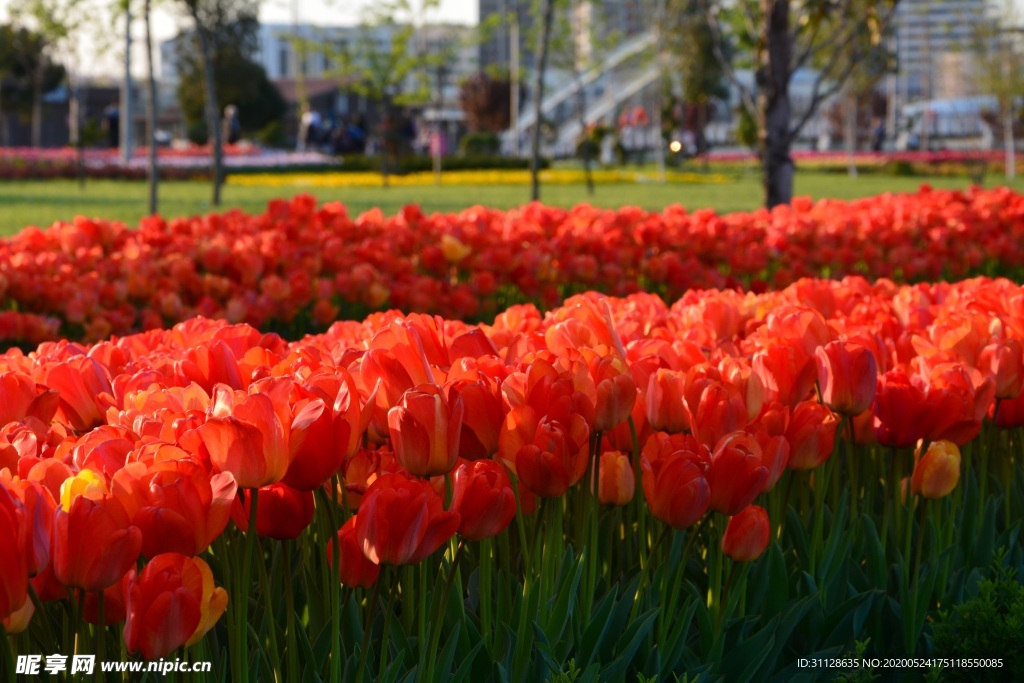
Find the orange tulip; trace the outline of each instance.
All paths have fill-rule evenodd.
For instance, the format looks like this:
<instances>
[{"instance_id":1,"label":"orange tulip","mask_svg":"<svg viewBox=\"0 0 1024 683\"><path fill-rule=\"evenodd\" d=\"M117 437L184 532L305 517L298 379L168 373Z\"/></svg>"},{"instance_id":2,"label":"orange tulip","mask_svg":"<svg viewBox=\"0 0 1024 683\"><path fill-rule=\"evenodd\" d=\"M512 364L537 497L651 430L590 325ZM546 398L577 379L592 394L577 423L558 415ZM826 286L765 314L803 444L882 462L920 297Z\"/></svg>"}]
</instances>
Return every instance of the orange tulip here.
<instances>
[{"instance_id":1,"label":"orange tulip","mask_svg":"<svg viewBox=\"0 0 1024 683\"><path fill-rule=\"evenodd\" d=\"M214 387L210 418L193 430L207 450L211 464L219 472L230 472L240 488L257 488L278 482L284 477L290 464L290 454L288 446L288 431L290 419L286 393L282 397L278 391L276 407L273 393L251 393L233 390L222 384ZM283 403L284 415L276 408Z\"/></svg>"},{"instance_id":2,"label":"orange tulip","mask_svg":"<svg viewBox=\"0 0 1024 683\"><path fill-rule=\"evenodd\" d=\"M598 499L601 504L621 506L630 503L634 497L635 487L635 480L632 465L628 455L620 451L605 451L600 457L598 491Z\"/></svg>"},{"instance_id":3,"label":"orange tulip","mask_svg":"<svg viewBox=\"0 0 1024 683\"><path fill-rule=\"evenodd\" d=\"M504 415L504 411L498 391L491 383L482 380L477 382L457 381L451 385L450 390L458 395L464 405L472 407L464 412L458 452L459 457L469 460L477 460L491 457L497 453L499 435Z\"/></svg>"},{"instance_id":4,"label":"orange tulip","mask_svg":"<svg viewBox=\"0 0 1024 683\"><path fill-rule=\"evenodd\" d=\"M791 448L789 468L795 470L806 470L816 468L827 460L833 452L838 424L834 414L825 406L814 402L806 401L797 406L792 413L786 436Z\"/></svg>"},{"instance_id":5,"label":"orange tulip","mask_svg":"<svg viewBox=\"0 0 1024 683\"><path fill-rule=\"evenodd\" d=\"M836 341L817 349L815 356L822 402L836 412L848 416L855 416L865 411L873 402L877 381L877 365L873 354L865 347L855 344L840 341Z\"/></svg>"},{"instance_id":6,"label":"orange tulip","mask_svg":"<svg viewBox=\"0 0 1024 683\"><path fill-rule=\"evenodd\" d=\"M956 444L949 441L935 441L930 444L927 452L916 461L911 479L911 490L925 498L932 499L945 497L955 489L960 477L961 454Z\"/></svg>"},{"instance_id":7,"label":"orange tulip","mask_svg":"<svg viewBox=\"0 0 1024 683\"><path fill-rule=\"evenodd\" d=\"M770 526L769 519L766 509L751 504L730 518L725 533L722 538L721 547L724 554L737 562L750 562L760 557L768 547L770 540Z\"/></svg>"},{"instance_id":8,"label":"orange tulip","mask_svg":"<svg viewBox=\"0 0 1024 683\"><path fill-rule=\"evenodd\" d=\"M356 536L366 558L377 564L401 565L418 563L434 552L453 536L461 522L458 512L445 512L442 500L427 481L402 474L387 474L380 477L367 489L356 517Z\"/></svg>"},{"instance_id":9,"label":"orange tulip","mask_svg":"<svg viewBox=\"0 0 1024 683\"><path fill-rule=\"evenodd\" d=\"M154 557L139 574L133 570L127 577L127 619L124 630L124 638L128 651L141 653L144 658L151 660L164 657L178 648L196 643L212 628L226 609L228 598L226 591L214 585L212 572L203 560L174 553L166 553Z\"/></svg>"},{"instance_id":10,"label":"orange tulip","mask_svg":"<svg viewBox=\"0 0 1024 683\"><path fill-rule=\"evenodd\" d=\"M453 401L448 399L441 388L434 385L423 385L405 393L398 404L388 411L388 425L397 460L414 476L428 477L445 474L451 471L457 462L464 409L464 402L456 396Z\"/></svg>"}]
</instances>

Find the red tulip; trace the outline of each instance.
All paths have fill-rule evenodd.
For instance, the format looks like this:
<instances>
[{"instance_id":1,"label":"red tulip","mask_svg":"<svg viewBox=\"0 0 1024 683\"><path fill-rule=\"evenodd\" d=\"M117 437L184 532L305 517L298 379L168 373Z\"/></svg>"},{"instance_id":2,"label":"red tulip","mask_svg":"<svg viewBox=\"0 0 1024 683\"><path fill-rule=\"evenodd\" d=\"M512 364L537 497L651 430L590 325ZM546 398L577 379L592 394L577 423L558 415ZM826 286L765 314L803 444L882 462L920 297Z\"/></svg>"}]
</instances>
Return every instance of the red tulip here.
<instances>
[{"instance_id":1,"label":"red tulip","mask_svg":"<svg viewBox=\"0 0 1024 683\"><path fill-rule=\"evenodd\" d=\"M22 608L27 599L29 574L26 555L22 552L28 527L25 508L17 496L13 495L4 484L0 484L0 547L6 549L0 562L0 618L4 618Z\"/></svg>"},{"instance_id":2,"label":"red tulip","mask_svg":"<svg viewBox=\"0 0 1024 683\"><path fill-rule=\"evenodd\" d=\"M794 342L783 340L775 340L754 356L752 364L753 373L757 375L765 389L765 401L776 401L792 407L807 397L813 387L816 375L816 369L811 355L801 346Z\"/></svg>"},{"instance_id":3,"label":"red tulip","mask_svg":"<svg viewBox=\"0 0 1024 683\"><path fill-rule=\"evenodd\" d=\"M81 588L88 591L102 590L120 580L135 563L141 551L142 535L138 528L130 525L127 515L119 503L109 495L95 501L83 495L77 495L66 510L63 506L57 510L54 522L52 559L55 577L66 586Z\"/></svg>"},{"instance_id":4,"label":"red tulip","mask_svg":"<svg viewBox=\"0 0 1024 683\"><path fill-rule=\"evenodd\" d=\"M833 413L822 404L806 401L797 406L792 413L786 436L791 448L788 468L796 470L804 470L816 468L830 457L834 449L838 423Z\"/></svg>"},{"instance_id":5,"label":"red tulip","mask_svg":"<svg viewBox=\"0 0 1024 683\"><path fill-rule=\"evenodd\" d=\"M450 401L439 386L431 385L423 385L405 393L398 404L388 411L388 426L397 459L414 476L428 477L445 474L453 469L458 458L464 408L464 402L457 397Z\"/></svg>"},{"instance_id":6,"label":"red tulip","mask_svg":"<svg viewBox=\"0 0 1024 683\"><path fill-rule=\"evenodd\" d=\"M175 552L190 556L196 555L207 549L226 527L236 495L237 486L231 474L225 471L211 476L200 464L190 460L158 461L148 468L142 462L130 463L114 475L112 482L112 494L123 506L131 519L131 523L140 529L143 537L142 554L151 558L163 553Z\"/></svg>"},{"instance_id":7,"label":"red tulip","mask_svg":"<svg viewBox=\"0 0 1024 683\"><path fill-rule=\"evenodd\" d=\"M293 419L289 442L291 462L283 482L293 488L308 491L314 491L341 469L343 461L354 454L372 416L372 407L362 408L356 382L347 371L339 369L337 377L313 379L307 387L296 387L296 392L303 396L292 407ZM322 409L316 405L318 397L322 405Z\"/></svg>"},{"instance_id":8,"label":"red tulip","mask_svg":"<svg viewBox=\"0 0 1024 683\"><path fill-rule=\"evenodd\" d=\"M723 514L734 515L747 506L762 492L769 475L768 468L763 464L761 448L755 437L743 432L735 432L722 438L711 455L711 495L710 508Z\"/></svg>"},{"instance_id":9,"label":"red tulip","mask_svg":"<svg viewBox=\"0 0 1024 683\"><path fill-rule=\"evenodd\" d=\"M502 532L516 515L516 502L511 483L503 467L497 462L490 460L478 460L471 463L462 463L452 473L453 495L450 509L460 515L458 533L468 540L477 541L495 536Z\"/></svg>"},{"instance_id":10,"label":"red tulip","mask_svg":"<svg viewBox=\"0 0 1024 683\"><path fill-rule=\"evenodd\" d=\"M267 386L268 393L251 393L233 390L225 385L217 385L214 389L210 417L194 431L208 451L210 462L217 471L231 473L240 488L257 488L278 482L284 477L289 467L291 458L288 446L290 415L286 397L291 386Z\"/></svg>"},{"instance_id":11,"label":"red tulip","mask_svg":"<svg viewBox=\"0 0 1024 683\"><path fill-rule=\"evenodd\" d=\"M458 451L459 457L468 460L477 460L494 456L498 451L498 440L502 422L504 418L504 411L498 390L484 379L476 382L459 381L451 385L453 393L457 393L463 404L471 407L464 412Z\"/></svg>"},{"instance_id":12,"label":"red tulip","mask_svg":"<svg viewBox=\"0 0 1024 683\"><path fill-rule=\"evenodd\" d=\"M815 357L822 402L833 410L843 415L852 416L858 415L866 410L873 402L877 381L877 365L873 354L863 346L840 341L835 341L817 349Z\"/></svg>"},{"instance_id":13,"label":"red tulip","mask_svg":"<svg viewBox=\"0 0 1024 683\"><path fill-rule=\"evenodd\" d=\"M340 582L345 585L354 588L358 587L367 588L373 585L377 581L380 570L379 565L367 559L364 554L356 533L356 517L351 517L337 533L336 539L338 544L338 570ZM333 568L334 552L333 539L327 544L327 558Z\"/></svg>"},{"instance_id":14,"label":"red tulip","mask_svg":"<svg viewBox=\"0 0 1024 683\"><path fill-rule=\"evenodd\" d=\"M987 346L982 350L978 365L980 370L990 373L995 381L995 396L1000 399L1014 399L1021 395L1024 385L1024 345L1018 339L1010 338Z\"/></svg>"},{"instance_id":15,"label":"red tulip","mask_svg":"<svg viewBox=\"0 0 1024 683\"><path fill-rule=\"evenodd\" d=\"M642 487L653 516L675 529L685 529L701 518L708 509L711 499L711 489L708 479L710 475L710 454L706 446L693 442L692 450L676 450L651 459L647 454L641 455Z\"/></svg>"},{"instance_id":16,"label":"red tulip","mask_svg":"<svg viewBox=\"0 0 1024 683\"><path fill-rule=\"evenodd\" d=\"M720 382L712 382L703 391L693 417L692 427L701 442L710 445L715 444L725 435L743 428L747 422L747 409L739 392L734 386Z\"/></svg>"},{"instance_id":17,"label":"red tulip","mask_svg":"<svg viewBox=\"0 0 1024 683\"><path fill-rule=\"evenodd\" d=\"M576 414L570 415L568 425L539 414L531 406L523 405L514 409L506 416L499 439L499 452L502 460L532 492L541 497L555 497L563 495L569 487L578 482L586 471L589 445L589 431L583 418Z\"/></svg>"},{"instance_id":18,"label":"red tulip","mask_svg":"<svg viewBox=\"0 0 1024 683\"><path fill-rule=\"evenodd\" d=\"M312 521L314 514L314 497L312 492L295 490L282 482L271 486L259 488L256 518L256 532L261 536L282 540L296 539ZM247 493L244 502L236 498L231 509L231 516L237 527L244 532L248 532L249 520L251 512L251 493Z\"/></svg>"},{"instance_id":19,"label":"red tulip","mask_svg":"<svg viewBox=\"0 0 1024 683\"><path fill-rule=\"evenodd\" d=\"M127 619L124 629L125 644L130 653L140 652L148 660L163 658L178 648L196 643L212 628L226 609L228 597L225 590L214 585L212 572L203 560L174 553L166 553L154 557L139 574L133 570L126 579Z\"/></svg>"},{"instance_id":20,"label":"red tulip","mask_svg":"<svg viewBox=\"0 0 1024 683\"><path fill-rule=\"evenodd\" d=\"M653 429L670 433L678 433L690 430L690 417L684 400L686 384L684 375L669 369L660 368L650 375L646 393L647 419Z\"/></svg>"},{"instance_id":21,"label":"red tulip","mask_svg":"<svg viewBox=\"0 0 1024 683\"><path fill-rule=\"evenodd\" d=\"M722 552L734 561L739 562L747 562L755 560L761 556L768 547L770 540L770 525L767 512L764 508L751 504L730 518L721 543Z\"/></svg>"},{"instance_id":22,"label":"red tulip","mask_svg":"<svg viewBox=\"0 0 1024 683\"><path fill-rule=\"evenodd\" d=\"M878 443L885 446L902 447L912 446L923 437L927 426L927 421L934 418L924 413L925 393L920 386L919 378L912 378L900 370L892 370L879 376L874 405L875 432Z\"/></svg>"},{"instance_id":23,"label":"red tulip","mask_svg":"<svg viewBox=\"0 0 1024 683\"><path fill-rule=\"evenodd\" d=\"M356 535L365 556L373 563L395 565L415 564L426 558L452 537L458 528L461 519L457 512L445 512L441 498L426 481L401 474L387 474L380 477L367 489L356 517Z\"/></svg>"}]
</instances>

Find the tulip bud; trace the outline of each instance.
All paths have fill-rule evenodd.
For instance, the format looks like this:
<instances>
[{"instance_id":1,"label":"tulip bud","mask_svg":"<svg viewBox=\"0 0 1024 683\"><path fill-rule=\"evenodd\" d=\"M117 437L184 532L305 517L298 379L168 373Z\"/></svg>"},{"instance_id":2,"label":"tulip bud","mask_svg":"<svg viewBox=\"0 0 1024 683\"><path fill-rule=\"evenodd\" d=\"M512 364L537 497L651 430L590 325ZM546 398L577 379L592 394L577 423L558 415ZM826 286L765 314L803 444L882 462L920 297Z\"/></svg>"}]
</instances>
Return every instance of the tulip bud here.
<instances>
[{"instance_id":1,"label":"tulip bud","mask_svg":"<svg viewBox=\"0 0 1024 683\"><path fill-rule=\"evenodd\" d=\"M959 449L956 444L949 441L935 441L930 444L927 451L915 464L911 480L911 490L925 498L932 499L941 498L947 495L955 489L959 480L961 457Z\"/></svg>"},{"instance_id":2,"label":"tulip bud","mask_svg":"<svg viewBox=\"0 0 1024 683\"><path fill-rule=\"evenodd\" d=\"M598 497L600 504L621 506L627 504L633 499L635 488L635 479L629 457L621 451L607 451L600 456Z\"/></svg>"},{"instance_id":3,"label":"tulip bud","mask_svg":"<svg viewBox=\"0 0 1024 683\"><path fill-rule=\"evenodd\" d=\"M833 410L843 415L853 416L861 414L870 406L875 394L877 379L877 364L871 351L860 345L839 341L835 341L817 349L815 357L822 402Z\"/></svg>"},{"instance_id":4,"label":"tulip bud","mask_svg":"<svg viewBox=\"0 0 1024 683\"><path fill-rule=\"evenodd\" d=\"M685 376L669 369L659 368L649 378L646 398L647 418L653 429L670 433L679 433L690 429L690 419L684 399L686 385Z\"/></svg>"},{"instance_id":5,"label":"tulip bud","mask_svg":"<svg viewBox=\"0 0 1024 683\"><path fill-rule=\"evenodd\" d=\"M500 464L492 460L479 460L459 465L453 472L453 494L450 509L460 514L459 534L469 540L480 540L498 535L504 530L515 516L516 508L515 496L511 482Z\"/></svg>"},{"instance_id":6,"label":"tulip bud","mask_svg":"<svg viewBox=\"0 0 1024 683\"><path fill-rule=\"evenodd\" d=\"M338 553L338 565L337 569L341 583L352 588L358 587L365 588L372 586L376 582L381 567L365 557L356 535L356 517L351 517L337 533ZM328 542L327 549L327 555L328 561L333 568L334 560L334 549L333 540Z\"/></svg>"},{"instance_id":7,"label":"tulip bud","mask_svg":"<svg viewBox=\"0 0 1024 683\"><path fill-rule=\"evenodd\" d=\"M833 413L826 407L820 404L807 401L799 404L793 412L786 435L791 447L789 468L795 470L804 470L816 468L831 456L834 447L838 423Z\"/></svg>"},{"instance_id":8,"label":"tulip bud","mask_svg":"<svg viewBox=\"0 0 1024 683\"><path fill-rule=\"evenodd\" d=\"M452 403L447 400L443 391L434 385L422 385L403 394L399 404L388 411L388 425L397 459L414 476L427 477L445 474L451 471L457 462L463 417L464 403L458 397Z\"/></svg>"},{"instance_id":9,"label":"tulip bud","mask_svg":"<svg viewBox=\"0 0 1024 683\"><path fill-rule=\"evenodd\" d=\"M259 488L256 521L256 531L258 535L281 540L289 540L297 538L312 521L314 514L314 497L312 492L295 490L282 482L271 486ZM232 518L238 528L247 533L251 509L252 495L247 495L244 502L236 498L231 511Z\"/></svg>"},{"instance_id":10,"label":"tulip bud","mask_svg":"<svg viewBox=\"0 0 1024 683\"><path fill-rule=\"evenodd\" d=\"M127 619L124 629L125 642L129 652L139 652L148 660L161 658L183 646L189 646L199 641L215 624L227 607L228 596L225 590L214 585L212 572L203 560L174 553L164 553L153 558L141 572L131 571L127 578Z\"/></svg>"},{"instance_id":11,"label":"tulip bud","mask_svg":"<svg viewBox=\"0 0 1024 683\"><path fill-rule=\"evenodd\" d=\"M737 514L730 518L721 544L722 550L725 555L738 562L747 562L755 560L763 554L770 541L770 527L769 518L766 510L760 506L749 505Z\"/></svg>"}]
</instances>

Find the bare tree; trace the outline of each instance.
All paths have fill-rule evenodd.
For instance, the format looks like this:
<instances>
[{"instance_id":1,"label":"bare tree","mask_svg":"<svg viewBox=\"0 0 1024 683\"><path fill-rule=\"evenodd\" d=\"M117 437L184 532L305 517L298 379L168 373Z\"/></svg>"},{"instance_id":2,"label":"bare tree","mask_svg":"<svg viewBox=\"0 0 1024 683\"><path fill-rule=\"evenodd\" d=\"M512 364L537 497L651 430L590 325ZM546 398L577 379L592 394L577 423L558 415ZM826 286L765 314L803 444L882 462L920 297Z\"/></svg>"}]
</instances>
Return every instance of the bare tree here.
<instances>
[{"instance_id":1,"label":"bare tree","mask_svg":"<svg viewBox=\"0 0 1024 683\"><path fill-rule=\"evenodd\" d=\"M765 207L771 207L789 202L792 198L795 167L791 155L792 144L823 102L840 92L857 65L867 58L868 51L877 49L895 15L898 0L835 0L831 2L796 3L792 0L740 0L732 4L721 0L702 0L712 33L715 53L726 74L740 93L741 103L757 125ZM750 47L754 72L754 89L750 88L741 80L725 52L725 35L730 29L738 45ZM818 66L806 110L794 117L790 95L790 84L799 68Z\"/></svg>"},{"instance_id":2,"label":"bare tree","mask_svg":"<svg viewBox=\"0 0 1024 683\"><path fill-rule=\"evenodd\" d=\"M534 126L532 131L530 157L531 185L531 201L540 201L540 184L539 180L540 162L540 145L542 121L542 112L544 85L544 80L549 54L549 47L554 17L556 0L541 0L541 9L540 14L542 18L541 30L535 51L535 65L533 90Z\"/></svg>"},{"instance_id":3,"label":"bare tree","mask_svg":"<svg viewBox=\"0 0 1024 683\"><path fill-rule=\"evenodd\" d=\"M152 32L152 0L144 0L144 13L147 79L147 94L145 106L146 118L147 154L148 210L150 214L156 214L158 210L158 196L159 170L157 160L156 138L157 114L157 97L154 64Z\"/></svg>"}]
</instances>

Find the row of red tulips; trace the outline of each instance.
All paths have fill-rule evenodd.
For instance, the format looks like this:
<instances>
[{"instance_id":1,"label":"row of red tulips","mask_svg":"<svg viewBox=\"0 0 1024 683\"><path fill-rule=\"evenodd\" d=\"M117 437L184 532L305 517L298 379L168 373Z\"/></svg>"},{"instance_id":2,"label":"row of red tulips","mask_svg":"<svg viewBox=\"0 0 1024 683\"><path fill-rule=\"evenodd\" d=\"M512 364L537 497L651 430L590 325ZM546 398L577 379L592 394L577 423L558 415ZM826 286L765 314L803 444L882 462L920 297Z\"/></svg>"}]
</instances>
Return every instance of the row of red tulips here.
<instances>
[{"instance_id":1,"label":"row of red tulips","mask_svg":"<svg viewBox=\"0 0 1024 683\"><path fill-rule=\"evenodd\" d=\"M548 309L576 291L595 290L618 296L646 290L672 301L691 289L744 287L756 291L787 286L800 278L854 274L912 282L983 274L1013 276L1024 269L1024 198L1007 190L944 192L923 190L917 195L882 196L853 202L797 200L791 207L719 216L708 210L690 212L675 206L656 214L629 207L611 211L581 205L569 211L536 204L508 212L475 207L456 214L425 215L413 206L390 218L374 210L354 219L337 202L318 208L310 196L271 203L265 215L249 216L238 212L168 221L150 217L133 230L116 223L81 218L43 230L30 228L0 245L0 296L8 309L58 319L62 337L90 340L147 329L159 329L198 314L295 334L323 328L336 319L358 319L372 311L394 308L465 320L488 320L511 304L529 302ZM35 320L20 325L31 343L42 341L51 329Z\"/></svg>"},{"instance_id":2,"label":"row of red tulips","mask_svg":"<svg viewBox=\"0 0 1024 683\"><path fill-rule=\"evenodd\" d=\"M717 513L733 517L718 533L720 551L739 563L757 558L768 545L774 519L753 503L789 470L812 470L829 461L841 442L919 449L902 495L937 499L955 489L960 473L960 446L975 440L987 419L1002 427L1024 426L1024 288L1002 279L907 286L849 278L839 281L804 280L776 293L691 292L670 307L651 294L611 300L595 294L576 296L543 317L533 306L515 306L481 327L422 315L376 314L361 322L338 322L325 334L290 343L247 326L196 319L172 327L86 346L64 341L44 344L27 356L13 350L0 359L0 541L11 551L0 557L0 615L7 632L23 631L46 601L71 599L69 610L87 623L124 624L127 649L152 659L199 642L229 606L232 672L246 671L252 559L264 566L256 535L238 533L254 525L259 536L288 540L309 534L347 587L375 586L382 567L420 564L440 549L497 537L517 517L525 570L534 572L543 595L554 595L564 502L577 499L577 514L601 504L623 506L643 542L613 552L647 557L638 587L642 590L655 546L645 524L685 529ZM539 565L522 521L543 508L546 564ZM571 517L579 541L598 531L584 515ZM721 557L707 599L721 610ZM434 651L420 638L426 672L435 672ZM592 600L597 579L589 567L581 584ZM890 491L907 473L894 456ZM879 480L854 476L855 485L869 491ZM822 532L819 504L813 533ZM213 561L222 590L203 557Z\"/></svg>"}]
</instances>

